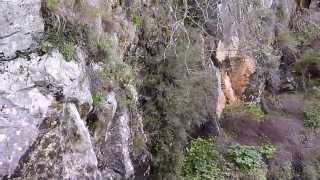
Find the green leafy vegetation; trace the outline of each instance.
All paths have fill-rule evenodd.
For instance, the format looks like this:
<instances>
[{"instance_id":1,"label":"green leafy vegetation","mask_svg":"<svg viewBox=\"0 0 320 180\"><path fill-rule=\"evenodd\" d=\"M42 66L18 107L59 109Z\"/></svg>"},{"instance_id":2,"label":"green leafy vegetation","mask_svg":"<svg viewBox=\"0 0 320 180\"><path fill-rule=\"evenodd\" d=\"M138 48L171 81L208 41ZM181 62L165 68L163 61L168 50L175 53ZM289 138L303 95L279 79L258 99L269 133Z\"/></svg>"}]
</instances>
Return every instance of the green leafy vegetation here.
<instances>
[{"instance_id":1,"label":"green leafy vegetation","mask_svg":"<svg viewBox=\"0 0 320 180\"><path fill-rule=\"evenodd\" d=\"M93 102L93 106L97 107L98 109L100 107L104 97L104 94L102 92L98 92L92 96Z\"/></svg>"},{"instance_id":2,"label":"green leafy vegetation","mask_svg":"<svg viewBox=\"0 0 320 180\"><path fill-rule=\"evenodd\" d=\"M65 41L61 47L59 47L60 51L64 57L66 61L70 61L72 58L75 52L75 44L71 41Z\"/></svg>"},{"instance_id":3,"label":"green leafy vegetation","mask_svg":"<svg viewBox=\"0 0 320 180\"><path fill-rule=\"evenodd\" d=\"M320 72L320 53L316 51L306 51L302 56L297 62L292 65L292 69L298 80L303 84L303 88L305 88L306 85L313 86L319 86L320 84L320 78L317 72Z\"/></svg>"},{"instance_id":4,"label":"green leafy vegetation","mask_svg":"<svg viewBox=\"0 0 320 180\"><path fill-rule=\"evenodd\" d=\"M251 146L244 146L238 145L234 145L230 147L229 152L231 158L237 167L243 170L250 170L257 169L261 168L263 163L261 154L259 152L255 147Z\"/></svg>"},{"instance_id":5,"label":"green leafy vegetation","mask_svg":"<svg viewBox=\"0 0 320 180\"><path fill-rule=\"evenodd\" d=\"M119 87L119 91L118 93L120 96L118 100L119 100L120 106L125 107L129 105L130 105L131 101L134 97L133 96L134 93L132 88L137 86L141 83L140 82L136 77L136 73L132 68L132 67L127 64L123 62L114 62L104 67L101 73L101 77L105 80L108 81L112 81L118 83L115 85Z\"/></svg>"},{"instance_id":6,"label":"green leafy vegetation","mask_svg":"<svg viewBox=\"0 0 320 180\"><path fill-rule=\"evenodd\" d=\"M148 130L155 129L154 134L151 134L150 139L151 141L150 148L152 155L153 161L152 159L151 166L152 175L155 179L159 179L163 173L176 174L176 168L179 162L182 158L180 160L175 151L176 146L175 139L176 139L174 127L168 126L164 120L158 114L149 115L144 117L144 124ZM161 127L165 127L160 132Z\"/></svg>"},{"instance_id":7,"label":"green leafy vegetation","mask_svg":"<svg viewBox=\"0 0 320 180\"><path fill-rule=\"evenodd\" d=\"M123 108L124 107L129 107L133 103L134 95L136 93L134 88L138 86L140 82L137 78L136 70L134 70L134 67L123 62L121 55L119 54L117 41L115 37L108 34L98 35L98 32L90 31L88 35L87 43L91 52L94 57L95 61L102 62L103 64L101 70L98 74L99 78L105 83L112 82L112 89L117 92L117 99L119 103L119 107Z\"/></svg>"},{"instance_id":8,"label":"green leafy vegetation","mask_svg":"<svg viewBox=\"0 0 320 180\"><path fill-rule=\"evenodd\" d=\"M96 40L94 40L96 44L95 45L97 48L107 52L109 52L113 50L112 47L113 49L112 40L108 37L102 37Z\"/></svg>"},{"instance_id":9,"label":"green leafy vegetation","mask_svg":"<svg viewBox=\"0 0 320 180\"><path fill-rule=\"evenodd\" d=\"M218 176L220 170L219 169L216 163L217 156L218 152L217 152L213 143L212 143L208 140L200 138L197 139L193 140L192 140L190 145L187 147L185 159L183 169L184 175L186 179L199 180L212 179Z\"/></svg>"},{"instance_id":10,"label":"green leafy vegetation","mask_svg":"<svg viewBox=\"0 0 320 180\"><path fill-rule=\"evenodd\" d=\"M318 26L310 25L309 25L305 27L303 31L297 34L297 40L302 43L301 44L305 45L305 46L310 44L313 40L319 38L320 36L320 29Z\"/></svg>"},{"instance_id":11,"label":"green leafy vegetation","mask_svg":"<svg viewBox=\"0 0 320 180\"><path fill-rule=\"evenodd\" d=\"M243 103L232 105L227 106L224 111L225 116L226 115L230 115L232 116L236 115L237 116L242 113L242 114L246 114L250 116L251 117L256 120L261 121L265 118L265 114L262 110L260 106L257 103L251 102L247 103Z\"/></svg>"},{"instance_id":12,"label":"green leafy vegetation","mask_svg":"<svg viewBox=\"0 0 320 180\"><path fill-rule=\"evenodd\" d=\"M58 2L58 0L47 0L46 3L47 3L46 6L50 11L54 10L57 6Z\"/></svg>"},{"instance_id":13,"label":"green leafy vegetation","mask_svg":"<svg viewBox=\"0 0 320 180\"><path fill-rule=\"evenodd\" d=\"M295 72L301 75L305 73L305 71L309 68L313 66L318 67L320 68L320 52L311 51L307 51L309 52L304 53L300 59L293 65L293 68Z\"/></svg>"},{"instance_id":14,"label":"green leafy vegetation","mask_svg":"<svg viewBox=\"0 0 320 180\"><path fill-rule=\"evenodd\" d=\"M53 47L53 45L48 41L42 41L40 45L40 49L41 53L48 54L46 53L50 53L49 52Z\"/></svg>"},{"instance_id":15,"label":"green leafy vegetation","mask_svg":"<svg viewBox=\"0 0 320 180\"><path fill-rule=\"evenodd\" d=\"M38 49L40 54L45 54L50 53L53 49L58 48L59 51L63 56L66 61L68 61L72 60L74 53L75 55L76 47L76 32L75 28L68 25L66 25L65 29L62 29L50 28L40 37L34 37L36 42L37 41L39 45Z\"/></svg>"},{"instance_id":16,"label":"green leafy vegetation","mask_svg":"<svg viewBox=\"0 0 320 180\"><path fill-rule=\"evenodd\" d=\"M250 103L246 105L246 110L247 112L258 120L260 120L264 119L265 115L265 114L262 110L260 106L255 103Z\"/></svg>"},{"instance_id":17,"label":"green leafy vegetation","mask_svg":"<svg viewBox=\"0 0 320 180\"><path fill-rule=\"evenodd\" d=\"M137 157L139 155L139 151L140 153L145 147L145 140L144 136L140 133L135 133L133 139L133 155Z\"/></svg>"},{"instance_id":18,"label":"green leafy vegetation","mask_svg":"<svg viewBox=\"0 0 320 180\"><path fill-rule=\"evenodd\" d=\"M99 54L102 56L96 58L104 63L101 71L99 75L103 81L108 82L113 82L114 87L117 92L118 97L117 98L119 102L121 107L128 107L132 103L134 91L133 93L133 87L139 86L140 82L137 78L136 70L134 70L133 66L129 65L121 60L121 58L117 50L118 50L116 46L116 42L114 38L106 34L102 36L95 36L93 31L92 36L88 42L91 49L95 54L95 55Z\"/></svg>"},{"instance_id":19,"label":"green leafy vegetation","mask_svg":"<svg viewBox=\"0 0 320 180\"><path fill-rule=\"evenodd\" d=\"M272 159L273 159L275 151L276 151L276 149L272 144L266 143L267 144L262 144L259 149L259 151L263 157L264 157L269 160Z\"/></svg>"},{"instance_id":20,"label":"green leafy vegetation","mask_svg":"<svg viewBox=\"0 0 320 180\"><path fill-rule=\"evenodd\" d=\"M290 31L286 30L279 32L279 34L277 36L277 40L280 44L291 45L296 46L298 43L298 41L297 41L295 36L293 34L292 35Z\"/></svg>"},{"instance_id":21,"label":"green leafy vegetation","mask_svg":"<svg viewBox=\"0 0 320 180\"><path fill-rule=\"evenodd\" d=\"M198 46L188 49L187 37L183 36L178 38L176 47L166 49L166 58L162 56L161 46L151 45L148 47L145 59L136 60L142 68L143 79L140 88L140 93L147 99L143 106L144 112L144 122L146 131L150 134L150 147L153 159L151 170L154 179L160 179L167 175L171 175L177 178L181 175L181 169L183 162L183 158L181 154L187 142L188 133L192 132L192 126L208 119L208 112L211 108L214 100L212 87L214 87L213 82L210 78L210 73L203 68L203 61L201 47ZM197 31L189 30L191 43L201 45L196 41L201 38L196 38L199 33ZM156 31L150 31L150 37ZM162 34L161 38L165 38L166 34ZM156 51L160 56L154 56Z\"/></svg>"},{"instance_id":22,"label":"green leafy vegetation","mask_svg":"<svg viewBox=\"0 0 320 180\"><path fill-rule=\"evenodd\" d=\"M217 146L212 142L207 139L199 138L191 141L191 143L187 146L182 170L184 179L200 180L205 179L221 179L236 178L236 177L241 179L245 177L249 179L266 179L266 167L263 161L263 157L268 160L272 159L276 150L274 146L270 144L264 144L260 147L239 145L240 144L229 146L227 155L222 153L224 150Z\"/></svg>"},{"instance_id":23,"label":"green leafy vegetation","mask_svg":"<svg viewBox=\"0 0 320 180\"><path fill-rule=\"evenodd\" d=\"M134 26L140 26L141 24L141 20L140 16L136 15L135 14L132 18L132 22Z\"/></svg>"},{"instance_id":24,"label":"green leafy vegetation","mask_svg":"<svg viewBox=\"0 0 320 180\"><path fill-rule=\"evenodd\" d=\"M103 73L102 71L102 76L106 79L113 80L117 80L120 84L121 86L125 87L125 85L133 84L137 84L138 82L135 77L135 75L131 67L125 63L112 63L110 66L110 67L104 69Z\"/></svg>"},{"instance_id":25,"label":"green leafy vegetation","mask_svg":"<svg viewBox=\"0 0 320 180\"><path fill-rule=\"evenodd\" d=\"M318 104L314 104L307 108L304 112L304 126L308 128L319 128L320 126L320 105Z\"/></svg>"},{"instance_id":26,"label":"green leafy vegetation","mask_svg":"<svg viewBox=\"0 0 320 180\"><path fill-rule=\"evenodd\" d=\"M75 44L72 39L69 39L69 37L64 36L63 33L58 33L60 32L54 33L48 32L44 37L44 38L40 44L40 51L43 53L48 53L52 50L57 47L63 56L66 61L70 61L72 58L75 52L76 48L75 49Z\"/></svg>"}]
</instances>

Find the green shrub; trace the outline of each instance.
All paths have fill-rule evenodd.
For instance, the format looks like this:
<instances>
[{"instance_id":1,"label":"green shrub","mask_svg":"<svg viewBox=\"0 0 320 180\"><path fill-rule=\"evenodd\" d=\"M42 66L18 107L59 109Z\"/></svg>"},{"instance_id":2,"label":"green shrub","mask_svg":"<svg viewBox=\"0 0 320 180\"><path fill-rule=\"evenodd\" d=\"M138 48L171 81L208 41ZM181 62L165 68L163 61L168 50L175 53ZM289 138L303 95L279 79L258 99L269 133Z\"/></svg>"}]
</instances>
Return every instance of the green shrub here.
<instances>
[{"instance_id":1,"label":"green shrub","mask_svg":"<svg viewBox=\"0 0 320 180\"><path fill-rule=\"evenodd\" d=\"M320 105L318 104L314 104L316 105L313 105L308 108L304 111L304 126L308 128L319 128L320 126Z\"/></svg>"},{"instance_id":2,"label":"green shrub","mask_svg":"<svg viewBox=\"0 0 320 180\"><path fill-rule=\"evenodd\" d=\"M132 88L137 86L141 83L140 82L136 77L136 75L132 67L127 64L123 62L115 62L107 66L104 67L101 73L101 77L105 80L113 81L117 83L116 87L120 87L121 91L122 92L118 92L119 96L120 96L118 100L121 106L126 106L130 104L132 99L133 99Z\"/></svg>"},{"instance_id":3,"label":"green shrub","mask_svg":"<svg viewBox=\"0 0 320 180\"><path fill-rule=\"evenodd\" d=\"M113 46L112 44L112 40L108 37L105 37L101 38L97 40L96 40L95 44L96 42L96 47L99 49L103 50L107 52L111 50L112 50Z\"/></svg>"},{"instance_id":4,"label":"green shrub","mask_svg":"<svg viewBox=\"0 0 320 180\"><path fill-rule=\"evenodd\" d=\"M59 47L60 52L61 52L64 57L66 61L70 61L72 58L75 52L75 44L71 41L66 41L62 43L64 44L63 45Z\"/></svg>"},{"instance_id":5,"label":"green shrub","mask_svg":"<svg viewBox=\"0 0 320 180\"><path fill-rule=\"evenodd\" d=\"M104 94L102 92L98 92L92 96L93 102L93 106L97 107L95 108L100 108L101 104L103 100Z\"/></svg>"},{"instance_id":6,"label":"green shrub","mask_svg":"<svg viewBox=\"0 0 320 180\"><path fill-rule=\"evenodd\" d=\"M262 110L260 106L255 103L250 103L246 105L246 110L247 112L258 120L262 120L265 116L265 114Z\"/></svg>"},{"instance_id":7,"label":"green shrub","mask_svg":"<svg viewBox=\"0 0 320 180\"><path fill-rule=\"evenodd\" d=\"M63 56L66 61L70 61L72 58L76 50L76 46L75 42L76 42L75 38L76 30L68 25L63 31L54 28L49 30L42 35L44 36L38 37L34 37L34 39L38 44L38 52L41 54L45 54L50 53L53 49L58 48L59 51Z\"/></svg>"},{"instance_id":8,"label":"green shrub","mask_svg":"<svg viewBox=\"0 0 320 180\"><path fill-rule=\"evenodd\" d=\"M260 152L262 156L269 160L273 158L274 156L274 152L275 154L276 149L272 144L266 143L268 144L262 144L259 149L259 153Z\"/></svg>"},{"instance_id":9,"label":"green shrub","mask_svg":"<svg viewBox=\"0 0 320 180\"><path fill-rule=\"evenodd\" d=\"M227 106L224 111L224 112L226 115L237 116L240 114L238 113L244 113L248 115L256 120L260 121L264 119L265 117L265 113L263 112L261 108L258 104L253 102L248 102L250 103L243 103L232 105Z\"/></svg>"},{"instance_id":10,"label":"green shrub","mask_svg":"<svg viewBox=\"0 0 320 180\"><path fill-rule=\"evenodd\" d=\"M110 35L111 34L98 35L99 33L95 31L91 31L89 34L90 37L88 41L88 45L93 52L97 55L99 55L100 53L101 59L98 59L106 64L114 63L122 63L122 59L120 54L119 53L118 49L120 45L119 44L119 43L115 37Z\"/></svg>"},{"instance_id":11,"label":"green shrub","mask_svg":"<svg viewBox=\"0 0 320 180\"><path fill-rule=\"evenodd\" d=\"M55 9L58 3L58 0L47 0L46 8L47 7L50 11L51 9L51 11Z\"/></svg>"},{"instance_id":12,"label":"green shrub","mask_svg":"<svg viewBox=\"0 0 320 180\"><path fill-rule=\"evenodd\" d=\"M135 85L138 81L135 77L135 73L130 65L127 64L123 62L119 63L114 63L108 68L104 69L103 76L105 78L113 80L117 80L120 83L124 85L129 84Z\"/></svg>"},{"instance_id":13,"label":"green shrub","mask_svg":"<svg viewBox=\"0 0 320 180\"><path fill-rule=\"evenodd\" d=\"M297 40L296 40L295 36L293 36L290 32L286 30L287 31L283 31L279 32L278 36L277 34L277 39L280 44L292 45L294 46L298 44Z\"/></svg>"},{"instance_id":14,"label":"green shrub","mask_svg":"<svg viewBox=\"0 0 320 180\"><path fill-rule=\"evenodd\" d=\"M304 45L308 45L315 39L320 37L320 28L318 26L314 26L310 25L305 27L303 32L298 33L297 36L298 41L299 41Z\"/></svg>"},{"instance_id":15,"label":"green shrub","mask_svg":"<svg viewBox=\"0 0 320 180\"><path fill-rule=\"evenodd\" d=\"M134 134L133 143L133 155L137 157L139 155L139 151L140 152L144 149L145 145L145 141L144 136L140 133L136 133Z\"/></svg>"},{"instance_id":16,"label":"green shrub","mask_svg":"<svg viewBox=\"0 0 320 180\"><path fill-rule=\"evenodd\" d=\"M216 150L213 144L208 140L200 138L193 140L189 146L187 148L184 164L183 169L184 176L188 179L200 180L205 179L212 179L218 175L219 171L219 169L215 161L217 157L218 152Z\"/></svg>"},{"instance_id":17,"label":"green shrub","mask_svg":"<svg viewBox=\"0 0 320 180\"><path fill-rule=\"evenodd\" d=\"M320 71L320 53L315 51L306 51L298 61L291 66L293 72L296 76L297 79L301 84L305 91L307 87L319 86L320 84L320 79L316 71Z\"/></svg>"},{"instance_id":18,"label":"green shrub","mask_svg":"<svg viewBox=\"0 0 320 180\"><path fill-rule=\"evenodd\" d=\"M134 26L140 26L141 24L141 20L140 16L134 15L132 18L132 22Z\"/></svg>"},{"instance_id":19,"label":"green shrub","mask_svg":"<svg viewBox=\"0 0 320 180\"><path fill-rule=\"evenodd\" d=\"M304 74L307 69L313 66L318 66L320 69L320 52L309 51L309 52L304 53L300 59L293 65L293 70L299 75Z\"/></svg>"},{"instance_id":20,"label":"green shrub","mask_svg":"<svg viewBox=\"0 0 320 180\"><path fill-rule=\"evenodd\" d=\"M231 159L235 165L239 168L243 170L250 170L257 169L261 168L263 163L261 154L257 151L255 147L249 146L248 146L235 145L230 147L229 152Z\"/></svg>"},{"instance_id":21,"label":"green shrub","mask_svg":"<svg viewBox=\"0 0 320 180\"><path fill-rule=\"evenodd\" d=\"M42 41L44 42L40 42L40 49L41 53L48 54L46 53L50 53L49 52L53 47L53 46L50 42L46 41Z\"/></svg>"},{"instance_id":22,"label":"green shrub","mask_svg":"<svg viewBox=\"0 0 320 180\"><path fill-rule=\"evenodd\" d=\"M158 44L158 39L163 39L163 31L159 32L165 24L161 26L160 19L157 27L151 27L153 22L142 24L145 26L150 26L145 28L144 39L150 39L148 47L143 47L145 54L143 57L133 60L142 71L142 82L140 88L141 97L147 97L145 105L143 105L144 109L145 130L149 135L150 145L149 147L152 155L151 174L156 175L150 179L178 179L185 172L183 169L184 160L181 161L181 152L187 144L188 134L194 130L190 128L197 123L208 118L208 112L214 102L214 95L211 88L214 86L214 81L212 81L210 72L204 71L201 51L202 49L199 36L200 32L193 29L188 29L188 36L182 33L177 39L175 47L165 49L165 58L163 55L164 51L162 45ZM194 46L188 49L188 37Z\"/></svg>"}]
</instances>

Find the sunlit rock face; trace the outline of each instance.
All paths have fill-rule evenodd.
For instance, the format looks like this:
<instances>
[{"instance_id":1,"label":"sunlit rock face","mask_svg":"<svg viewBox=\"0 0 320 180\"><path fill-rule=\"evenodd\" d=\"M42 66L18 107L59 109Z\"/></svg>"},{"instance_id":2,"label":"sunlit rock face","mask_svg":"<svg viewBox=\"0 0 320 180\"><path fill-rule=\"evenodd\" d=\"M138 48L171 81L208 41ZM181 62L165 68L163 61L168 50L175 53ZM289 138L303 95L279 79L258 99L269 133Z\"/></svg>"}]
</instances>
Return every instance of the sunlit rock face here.
<instances>
[{"instance_id":1,"label":"sunlit rock face","mask_svg":"<svg viewBox=\"0 0 320 180\"><path fill-rule=\"evenodd\" d=\"M72 60L66 61L59 49L54 49L46 54L37 54L34 38L44 32L44 19L40 16L41 1L28 1L6 1L0 3L0 25L7 28L0 28L0 153L0 179L95 179L133 179L135 174L134 165L131 159L132 149L132 123L128 112L125 108L119 109L117 104L116 93L109 90L102 99L100 110L93 110L92 103L92 85L98 79L93 79L88 72L90 68L87 62L87 50L76 46ZM66 10L73 7L75 1L69 1L64 4L58 4L56 11L63 17L67 11L71 21L76 21L80 12ZM95 29L98 33L102 33L100 13L92 19L86 19L82 22ZM122 18L122 25L129 29L126 33L132 34L112 34L117 43L117 36L125 36L133 41L135 30L126 19ZM89 129L88 120L89 114L95 114L101 126L91 133ZM101 5L96 1L89 1L83 3L96 8ZM143 134L142 120L141 118L133 123L141 123L135 128L141 128L139 133ZM120 9L116 16L124 16ZM135 93L135 103L138 103L138 95ZM131 91L136 91L134 86ZM115 44L115 47L123 45ZM121 52L117 56L122 57Z\"/></svg>"},{"instance_id":2,"label":"sunlit rock face","mask_svg":"<svg viewBox=\"0 0 320 180\"><path fill-rule=\"evenodd\" d=\"M27 165L22 167L23 162L30 153L45 153L45 149L50 147L35 147L36 144L42 142L39 138L49 136L50 133L40 127L49 119L53 120L47 123L53 126L59 124L61 119L55 120L50 114L54 113L62 115L61 108L64 107L63 103L73 99L78 102L79 107L82 105L89 107L92 102L88 79L85 75L84 70L84 53L78 48L76 55L78 62L66 62L61 54L57 51L42 56L32 53L26 57L14 58L17 51L24 51L31 47L33 40L33 35L43 31L43 21L40 15L41 1L7 1L0 4L0 11L4 14L0 18L1 27L7 27L0 29L0 51L2 54L0 65L0 104L1 108L0 113L0 139L1 143L0 148L2 153L0 155L0 177L9 176L15 174L20 177L25 177L36 176L36 174L32 174L31 168L38 169L35 164L31 167ZM22 169L27 166L30 171L29 175L24 173L16 174L19 165ZM73 113L78 117L81 112L88 113L88 108L79 108L76 112L73 108ZM46 139L46 146L55 143L55 139ZM59 137L60 135L54 133L54 136ZM78 128L83 128L83 126L78 126ZM61 148L59 143L57 148Z\"/></svg>"},{"instance_id":3,"label":"sunlit rock face","mask_svg":"<svg viewBox=\"0 0 320 180\"><path fill-rule=\"evenodd\" d=\"M228 103L233 103L243 99L248 98L248 94L253 95L253 93L256 98L266 85L265 82L270 81L273 86L272 89L276 89L279 76L278 67L280 58L277 51L273 49L272 44L275 38L274 32L279 28L286 27L289 23L289 18L285 18L292 13L292 4L284 0L277 2L270 0L260 0L253 3L243 0L238 1L228 0L221 3L219 7L219 16L221 20L222 37L218 41L216 48L216 59L221 71L222 88ZM282 11L284 19L280 19L275 15L277 11Z\"/></svg>"},{"instance_id":4,"label":"sunlit rock face","mask_svg":"<svg viewBox=\"0 0 320 180\"><path fill-rule=\"evenodd\" d=\"M319 8L316 0L302 13L296 11L296 5L293 0L229 0L219 1L205 12L196 11L202 4L197 5L196 1L186 1L191 8L178 7L191 10L184 16L199 14L197 25L191 27L188 17L180 18L171 3L132 0L128 1L112 0L55 0L56 5L49 11L45 6L44 0L0 0L0 179L90 179L94 180L145 179L155 170L151 168L157 160L157 151L168 150L167 155L183 157L184 149L195 126L210 136L220 135L220 123L225 105L247 100L259 103L259 99L266 91L275 92L279 85L279 75L289 73L290 65L296 62L298 55L306 50L295 45L282 44L277 47L277 34L281 31L294 29L301 32L307 24L319 24ZM41 35L50 35L50 25L62 30L63 37L68 35L69 25L76 29L74 47L75 51L67 62L59 45L50 42L50 50L43 52ZM162 132L164 128L174 135L178 146L167 149L159 142L155 151L150 144L168 136L155 136L154 133ZM287 86L282 85L282 91L287 92L296 90L294 77L284 76ZM316 65L310 67L310 78L320 77L320 68ZM319 39L310 42L308 49L319 50ZM154 121L148 122L142 119L151 115L156 117ZM192 138L200 136L196 131Z\"/></svg>"},{"instance_id":5,"label":"sunlit rock face","mask_svg":"<svg viewBox=\"0 0 320 180\"><path fill-rule=\"evenodd\" d=\"M87 141L82 147L93 150L87 145L90 145L90 137L86 134L87 130L81 119L80 114L87 114L90 106L92 102L88 79L84 75L84 67L78 62L66 62L63 57L59 52L55 51L48 55L40 56L33 54L31 56L31 60L20 58L13 60L15 61L2 62L0 67L1 71L0 75L0 79L2 83L0 87L1 107L1 126L4 127L0 130L1 138L1 149L3 153L0 155L1 167L1 175L14 173L19 161L21 162L22 156L26 156L33 148L35 141L46 134L46 130L40 130L42 124L52 118L51 114L64 115L63 110L70 112L75 120L69 127L74 126ZM48 124L60 124L64 118L63 117L57 120L53 120ZM84 60L80 50L78 51L79 62ZM54 140L48 139L48 145ZM69 108L69 103L74 104ZM56 133L61 133L58 128ZM62 135L54 134L58 137ZM41 151L44 149L34 150ZM62 144L57 145L62 146Z\"/></svg>"},{"instance_id":6,"label":"sunlit rock face","mask_svg":"<svg viewBox=\"0 0 320 180\"><path fill-rule=\"evenodd\" d=\"M236 58L232 60L231 60L230 64L231 68L230 74L231 78L231 81L233 85L233 88L237 97L241 97L241 96L244 92L246 87L249 83L250 77L255 71L255 65L254 60L251 59L247 57L248 58Z\"/></svg>"},{"instance_id":7,"label":"sunlit rock face","mask_svg":"<svg viewBox=\"0 0 320 180\"><path fill-rule=\"evenodd\" d=\"M240 100L248 84L249 84L251 75L256 71L256 61L252 58L242 53L239 45L239 40L235 36L232 40L230 45L226 48L220 40L217 49L216 57L221 65L221 77L222 89L225 95L227 102L232 103L236 102Z\"/></svg>"},{"instance_id":8,"label":"sunlit rock face","mask_svg":"<svg viewBox=\"0 0 320 180\"><path fill-rule=\"evenodd\" d=\"M0 33L0 53L4 53L2 55L6 57L11 57L15 55L16 51L22 51L28 49L32 43L32 37L35 33L42 32L44 27L42 18L40 15L41 0L27 0L23 1L17 0L11 0L7 1L0 2L0 13L1 11L0 22L1 26Z\"/></svg>"}]
</instances>

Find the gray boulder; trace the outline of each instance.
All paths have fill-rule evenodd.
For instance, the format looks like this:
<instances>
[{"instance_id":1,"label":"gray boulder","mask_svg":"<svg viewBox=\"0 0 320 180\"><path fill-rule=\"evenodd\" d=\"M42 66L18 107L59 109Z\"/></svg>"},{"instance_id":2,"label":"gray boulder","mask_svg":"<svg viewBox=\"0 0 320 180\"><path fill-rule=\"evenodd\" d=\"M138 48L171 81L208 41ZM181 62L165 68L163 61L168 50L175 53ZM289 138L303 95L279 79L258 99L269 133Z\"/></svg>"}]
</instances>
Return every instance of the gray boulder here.
<instances>
[{"instance_id":1,"label":"gray boulder","mask_svg":"<svg viewBox=\"0 0 320 180\"><path fill-rule=\"evenodd\" d=\"M32 39L34 34L43 31L44 27L43 20L40 14L41 0L23 0L25 1L17 0L11 0L7 1L2 1L0 4L0 14L1 12L0 21L1 26L0 31L0 59L1 55L7 58L15 55L16 51L23 51L29 48L32 43Z\"/></svg>"}]
</instances>

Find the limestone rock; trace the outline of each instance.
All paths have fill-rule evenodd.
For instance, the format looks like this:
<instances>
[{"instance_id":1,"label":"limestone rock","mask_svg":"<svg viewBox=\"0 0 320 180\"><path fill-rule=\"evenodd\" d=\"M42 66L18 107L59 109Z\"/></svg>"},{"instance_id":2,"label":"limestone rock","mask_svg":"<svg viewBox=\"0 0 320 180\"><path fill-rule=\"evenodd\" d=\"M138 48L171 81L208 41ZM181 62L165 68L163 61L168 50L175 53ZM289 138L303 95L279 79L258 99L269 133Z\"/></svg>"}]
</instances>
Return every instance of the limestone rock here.
<instances>
[{"instance_id":1,"label":"limestone rock","mask_svg":"<svg viewBox=\"0 0 320 180\"><path fill-rule=\"evenodd\" d=\"M45 132L41 132L39 128L45 119L52 119L50 112L54 111L59 114L59 110L63 103L73 103L72 110L70 113L76 114L76 118L80 118L81 111L87 114L89 109L82 109L82 105L86 104L90 107L92 102L88 79L85 75L83 64L84 56L81 55L80 48L77 54L79 62L74 61L70 62L66 62L58 51L54 51L49 55L39 56L32 53L30 61L22 58L7 62L1 62L0 67L0 80L2 83L0 87L1 116L0 127L1 146L1 151L5 153L0 153L0 176L9 175L13 173L17 168L18 162L23 163L23 156L28 156L31 146L35 146L36 142L42 142L41 138ZM75 124L69 125L81 132L87 131L86 127ZM55 138L46 140L48 144L55 142ZM61 138L59 134L51 134L56 137ZM52 120L49 124L58 123ZM27 177L25 173L20 177ZM57 130L57 133L62 133ZM35 149L41 147L34 147ZM73 160L77 161L75 157ZM78 111L75 107L79 108ZM60 143L58 146L62 146Z\"/></svg>"},{"instance_id":2,"label":"limestone rock","mask_svg":"<svg viewBox=\"0 0 320 180\"><path fill-rule=\"evenodd\" d=\"M119 179L120 176L126 179L131 179L134 175L134 171L133 164L130 157L130 150L131 136L130 132L128 112L124 111L122 112L118 112L111 122L107 124L107 129L103 145L100 147L101 153L105 156L101 158L99 163L102 170L102 176L107 179Z\"/></svg>"},{"instance_id":3,"label":"limestone rock","mask_svg":"<svg viewBox=\"0 0 320 180\"><path fill-rule=\"evenodd\" d=\"M18 0L10 0L8 1L4 1L0 3L0 13L1 11L0 22L1 27L0 30L0 58L2 52L5 57L10 57L14 56L16 51L22 51L28 49L32 43L33 34L41 32L44 30L43 20L40 13L41 0L26 0L22 1Z\"/></svg>"}]
</instances>

